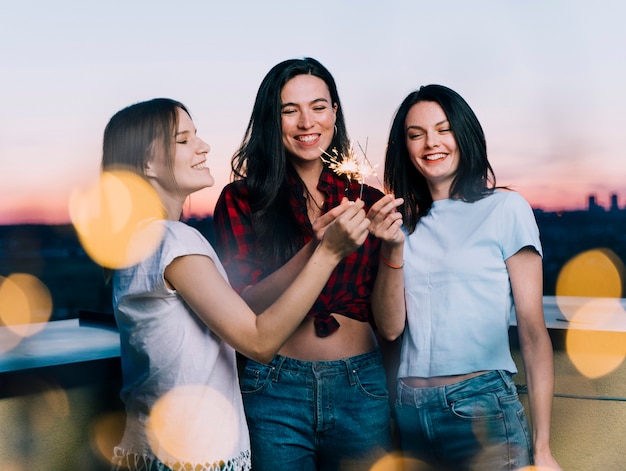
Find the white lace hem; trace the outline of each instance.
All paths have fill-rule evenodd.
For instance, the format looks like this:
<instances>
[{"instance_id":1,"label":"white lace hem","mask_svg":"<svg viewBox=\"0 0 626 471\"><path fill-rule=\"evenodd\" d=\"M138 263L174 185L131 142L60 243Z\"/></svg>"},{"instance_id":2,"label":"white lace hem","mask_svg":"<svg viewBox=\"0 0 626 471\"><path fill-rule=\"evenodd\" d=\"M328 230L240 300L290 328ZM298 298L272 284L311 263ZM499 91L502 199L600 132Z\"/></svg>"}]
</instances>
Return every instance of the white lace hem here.
<instances>
[{"instance_id":1,"label":"white lace hem","mask_svg":"<svg viewBox=\"0 0 626 471\"><path fill-rule=\"evenodd\" d=\"M114 455L112 459L113 471L119 470L138 471L164 471L168 469L176 471L251 471L251 465L250 450L241 451L238 456L231 458L226 461L222 460L212 463L187 463L183 462L169 463L162 463L156 457L149 455L141 455L129 452L119 447L114 447Z\"/></svg>"}]
</instances>

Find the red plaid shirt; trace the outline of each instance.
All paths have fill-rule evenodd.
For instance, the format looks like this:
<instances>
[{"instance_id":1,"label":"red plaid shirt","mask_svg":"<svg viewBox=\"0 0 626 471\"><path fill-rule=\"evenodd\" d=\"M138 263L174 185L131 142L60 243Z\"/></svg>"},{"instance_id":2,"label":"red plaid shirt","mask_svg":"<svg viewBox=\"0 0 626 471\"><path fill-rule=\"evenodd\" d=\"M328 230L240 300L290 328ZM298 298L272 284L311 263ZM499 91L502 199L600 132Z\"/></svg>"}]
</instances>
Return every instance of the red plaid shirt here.
<instances>
[{"instance_id":1,"label":"red plaid shirt","mask_svg":"<svg viewBox=\"0 0 626 471\"><path fill-rule=\"evenodd\" d=\"M241 180L229 184L224 188L217 202L214 213L215 238L216 248L234 289L240 292L248 285L253 285L280 268L258 259L255 254L258 250L258 242L252 222L251 212L245 180ZM317 336L324 337L330 335L339 328L339 322L330 314L337 313L363 322L372 321L370 299L378 266L380 241L370 235L361 247L341 261L331 275L325 287L307 315L313 318ZM320 177L317 188L326 195L326 208L330 209L338 205L344 196L352 200L360 197L361 185L356 182L347 183L325 167ZM307 214L305 201L300 187L294 180L290 197L290 204L299 223L311 227ZM366 211L384 195L375 188L363 185L361 197L365 203ZM303 245L313 237L307 235Z\"/></svg>"}]
</instances>

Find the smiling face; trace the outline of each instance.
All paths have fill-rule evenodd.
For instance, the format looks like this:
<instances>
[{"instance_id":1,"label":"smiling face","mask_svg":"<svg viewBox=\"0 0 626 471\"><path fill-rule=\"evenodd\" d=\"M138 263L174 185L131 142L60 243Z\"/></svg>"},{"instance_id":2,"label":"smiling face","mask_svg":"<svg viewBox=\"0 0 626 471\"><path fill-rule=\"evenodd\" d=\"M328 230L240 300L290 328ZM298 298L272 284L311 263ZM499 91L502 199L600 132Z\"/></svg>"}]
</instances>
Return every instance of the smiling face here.
<instances>
[{"instance_id":1,"label":"smiling face","mask_svg":"<svg viewBox=\"0 0 626 471\"><path fill-rule=\"evenodd\" d=\"M164 154L158 152L148 163L145 173L154 183L172 197L180 196L184 198L194 192L214 184L214 180L210 172L207 161L207 155L211 147L196 135L196 129L189 115L183 109L177 108L178 126L174 136L175 140L171 172Z\"/></svg>"},{"instance_id":2,"label":"smiling face","mask_svg":"<svg viewBox=\"0 0 626 471\"><path fill-rule=\"evenodd\" d=\"M295 166L299 166L311 162L320 162L321 149L326 150L331 144L333 137L337 106L332 103L329 90L325 82L321 79L313 75L298 75L285 83L281 92L282 139L286 150Z\"/></svg>"},{"instance_id":3,"label":"smiling face","mask_svg":"<svg viewBox=\"0 0 626 471\"><path fill-rule=\"evenodd\" d=\"M211 175L207 160L207 156L211 147L196 135L197 131L189 115L180 108L178 110L178 129L175 136L175 141L174 174L178 187L183 191L187 190L191 193L214 184L214 179Z\"/></svg>"},{"instance_id":4,"label":"smiling face","mask_svg":"<svg viewBox=\"0 0 626 471\"><path fill-rule=\"evenodd\" d=\"M427 180L433 200L450 198L450 188L458 168L460 156L456 141L446 114L438 103L430 101L421 101L412 106L408 113L405 121L406 137L406 144L411 161L416 168Z\"/></svg>"}]
</instances>

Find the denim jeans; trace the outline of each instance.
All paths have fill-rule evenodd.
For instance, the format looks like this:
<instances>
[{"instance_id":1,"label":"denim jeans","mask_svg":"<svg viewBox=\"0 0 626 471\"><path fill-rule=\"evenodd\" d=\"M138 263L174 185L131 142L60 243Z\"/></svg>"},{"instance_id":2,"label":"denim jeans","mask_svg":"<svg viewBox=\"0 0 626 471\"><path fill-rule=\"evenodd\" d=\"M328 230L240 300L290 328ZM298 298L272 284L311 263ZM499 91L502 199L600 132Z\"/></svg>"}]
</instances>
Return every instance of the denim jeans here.
<instances>
[{"instance_id":1,"label":"denim jeans","mask_svg":"<svg viewBox=\"0 0 626 471\"><path fill-rule=\"evenodd\" d=\"M390 425L390 410L385 375L380 352L376 351L336 361L302 361L277 355L270 364L260 364L249 359L241 379L241 387L251 440L252 463L254 471L277 470L299 471L318 470L366 470L391 448Z\"/></svg>"},{"instance_id":2,"label":"denim jeans","mask_svg":"<svg viewBox=\"0 0 626 471\"><path fill-rule=\"evenodd\" d=\"M511 374L503 371L493 371L447 386L415 389L398 380L398 394L395 405L402 449L406 454L431 465L438 470L496 471L503 470L514 470L531 464L532 454L532 443L523 406L519 400Z\"/></svg>"}]
</instances>

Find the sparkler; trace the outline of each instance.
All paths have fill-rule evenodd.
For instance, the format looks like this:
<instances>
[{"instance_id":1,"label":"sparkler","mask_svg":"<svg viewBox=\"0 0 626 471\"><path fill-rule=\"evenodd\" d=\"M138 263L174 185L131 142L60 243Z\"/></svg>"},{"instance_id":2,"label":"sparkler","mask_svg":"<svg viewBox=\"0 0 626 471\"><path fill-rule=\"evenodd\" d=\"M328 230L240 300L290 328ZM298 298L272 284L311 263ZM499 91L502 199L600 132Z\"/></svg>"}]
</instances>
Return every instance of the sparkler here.
<instances>
[{"instance_id":1,"label":"sparkler","mask_svg":"<svg viewBox=\"0 0 626 471\"><path fill-rule=\"evenodd\" d=\"M363 156L360 160L354 151L351 145L346 155L339 153L335 147L329 153L322 149L321 159L328 164L330 169L336 174L345 176L350 183L353 179L361 185L359 198L362 198L363 186L366 178L372 176L377 176L375 169L367 158L367 140L365 151L357 141L357 143Z\"/></svg>"}]
</instances>

